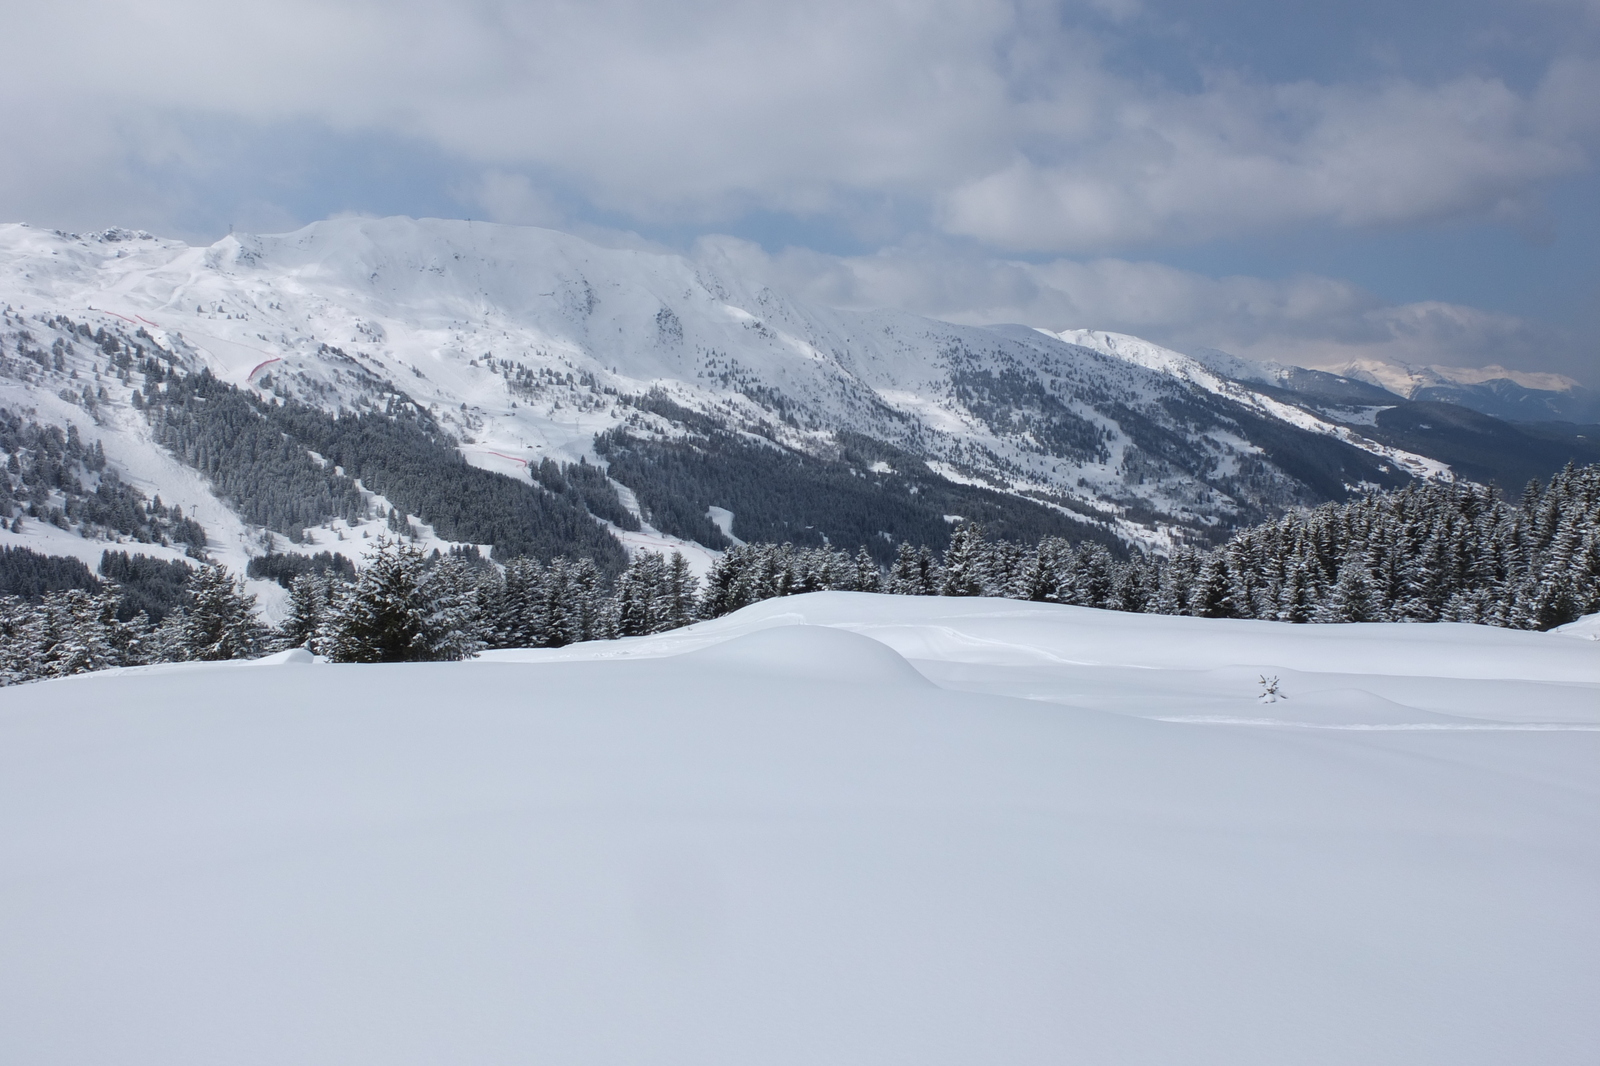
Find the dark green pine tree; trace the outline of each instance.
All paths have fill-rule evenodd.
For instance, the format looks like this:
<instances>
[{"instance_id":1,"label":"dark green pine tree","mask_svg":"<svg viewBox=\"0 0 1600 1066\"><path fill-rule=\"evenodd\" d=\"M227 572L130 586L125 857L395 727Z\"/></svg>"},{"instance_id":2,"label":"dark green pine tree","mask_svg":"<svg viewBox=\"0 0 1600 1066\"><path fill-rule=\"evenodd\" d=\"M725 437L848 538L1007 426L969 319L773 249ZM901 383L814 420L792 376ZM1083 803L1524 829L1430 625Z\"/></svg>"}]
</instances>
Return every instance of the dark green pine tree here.
<instances>
[{"instance_id":1,"label":"dark green pine tree","mask_svg":"<svg viewBox=\"0 0 1600 1066\"><path fill-rule=\"evenodd\" d=\"M1058 557L1066 547L1066 542L1059 538L1049 537L1041 540L1032 551L1027 552L1014 583L1008 594L1014 598L1035 602L1048 602L1056 600L1056 570Z\"/></svg>"},{"instance_id":2,"label":"dark green pine tree","mask_svg":"<svg viewBox=\"0 0 1600 1066\"><path fill-rule=\"evenodd\" d=\"M679 628L693 622L696 616L698 581L685 557L679 551L674 551L666 572L655 607L657 632Z\"/></svg>"},{"instance_id":3,"label":"dark green pine tree","mask_svg":"<svg viewBox=\"0 0 1600 1066\"><path fill-rule=\"evenodd\" d=\"M659 553L640 552L617 579L610 611L612 636L623 637L646 635L656 631L657 605L666 577L666 563Z\"/></svg>"},{"instance_id":4,"label":"dark green pine tree","mask_svg":"<svg viewBox=\"0 0 1600 1066\"><path fill-rule=\"evenodd\" d=\"M1327 596L1314 610L1312 621L1324 623L1369 622L1371 614L1371 588L1365 571L1363 556L1346 556L1339 570L1338 578Z\"/></svg>"},{"instance_id":5,"label":"dark green pine tree","mask_svg":"<svg viewBox=\"0 0 1600 1066\"><path fill-rule=\"evenodd\" d=\"M182 658L197 661L215 661L252 658L262 654L268 630L255 613L256 596L246 593L243 579L236 580L223 566L209 565L200 568L190 580L185 612L175 615L173 642Z\"/></svg>"},{"instance_id":6,"label":"dark green pine tree","mask_svg":"<svg viewBox=\"0 0 1600 1066\"><path fill-rule=\"evenodd\" d=\"M876 593L883 590L883 577L878 563L863 544L854 559L850 590Z\"/></svg>"},{"instance_id":7,"label":"dark green pine tree","mask_svg":"<svg viewBox=\"0 0 1600 1066\"><path fill-rule=\"evenodd\" d=\"M1189 614L1198 617L1213 618L1228 617L1230 613L1228 603L1229 585L1225 562L1218 556L1212 556L1205 560L1190 591L1187 605Z\"/></svg>"},{"instance_id":8,"label":"dark green pine tree","mask_svg":"<svg viewBox=\"0 0 1600 1066\"><path fill-rule=\"evenodd\" d=\"M420 550L408 544L380 536L347 596L343 597L324 652L336 662L360 663L459 660L473 654L481 645L477 638L473 586L447 562L431 567Z\"/></svg>"},{"instance_id":9,"label":"dark green pine tree","mask_svg":"<svg viewBox=\"0 0 1600 1066\"><path fill-rule=\"evenodd\" d=\"M279 645L285 648L304 648L316 654L316 638L325 621L333 597L332 580L324 570L299 574L291 583L287 616L279 627Z\"/></svg>"},{"instance_id":10,"label":"dark green pine tree","mask_svg":"<svg viewBox=\"0 0 1600 1066\"><path fill-rule=\"evenodd\" d=\"M584 558L568 565L566 592L557 609L554 621L566 644L604 638L609 635L606 630L603 578L592 559Z\"/></svg>"},{"instance_id":11,"label":"dark green pine tree","mask_svg":"<svg viewBox=\"0 0 1600 1066\"><path fill-rule=\"evenodd\" d=\"M699 616L706 619L719 617L737 610L754 601L751 594L752 574L757 557L755 546L736 545L725 550L722 556L713 563L707 574L699 605Z\"/></svg>"},{"instance_id":12,"label":"dark green pine tree","mask_svg":"<svg viewBox=\"0 0 1600 1066\"><path fill-rule=\"evenodd\" d=\"M549 636L549 612L544 593L546 582L546 568L534 559L519 557L506 564L500 600L500 613L495 622L495 641L500 647L520 648L545 646Z\"/></svg>"},{"instance_id":13,"label":"dark green pine tree","mask_svg":"<svg viewBox=\"0 0 1600 1066\"><path fill-rule=\"evenodd\" d=\"M982 529L977 523L968 523L959 527L952 536L951 541L943 556L938 593L943 596L974 597L988 594L991 581L990 560Z\"/></svg>"}]
</instances>

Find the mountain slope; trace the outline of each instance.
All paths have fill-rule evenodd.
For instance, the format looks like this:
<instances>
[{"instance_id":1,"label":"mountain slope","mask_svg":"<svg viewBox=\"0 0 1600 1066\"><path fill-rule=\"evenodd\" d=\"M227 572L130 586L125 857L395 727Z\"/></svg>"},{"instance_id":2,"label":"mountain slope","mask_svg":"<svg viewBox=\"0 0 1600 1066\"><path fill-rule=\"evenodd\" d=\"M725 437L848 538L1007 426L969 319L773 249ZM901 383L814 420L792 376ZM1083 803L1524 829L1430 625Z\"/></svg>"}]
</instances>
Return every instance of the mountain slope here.
<instances>
[{"instance_id":1,"label":"mountain slope","mask_svg":"<svg viewBox=\"0 0 1600 1066\"><path fill-rule=\"evenodd\" d=\"M718 545L781 531L800 542L864 538L881 555L901 539L939 540L951 521L981 516L1000 525L1157 545L1218 535L1286 508L1449 473L1446 464L1214 372L1198 361L1127 337L952 325L897 312L852 313L808 305L744 277L712 250L694 258L629 248L606 248L554 230L397 218L333 220L280 236L233 235L206 249L119 230L85 236L0 226L0 297L8 306L0 343L0 405L41 408L106 437L110 461L153 494L166 483L145 473L173 461L134 402L149 386L141 368L152 359L164 375L206 373L259 406L298 404L334 416L413 421L472 466L522 482L548 508L565 496L618 536ZM213 500L202 505L212 537L248 554L261 527L302 535ZM612 487L582 491L540 481L540 461L605 463L626 456ZM872 492L900 494L908 510L897 520L870 503ZM797 469L810 485L876 485L868 494L794 489ZM372 515L347 515L327 527L354 537ZM285 445L326 463L310 436L290 434ZM438 504L401 508L428 526L448 508ZM395 506L375 485L358 486L369 509ZM678 472L671 492L660 479L669 466Z\"/></svg>"}]
</instances>

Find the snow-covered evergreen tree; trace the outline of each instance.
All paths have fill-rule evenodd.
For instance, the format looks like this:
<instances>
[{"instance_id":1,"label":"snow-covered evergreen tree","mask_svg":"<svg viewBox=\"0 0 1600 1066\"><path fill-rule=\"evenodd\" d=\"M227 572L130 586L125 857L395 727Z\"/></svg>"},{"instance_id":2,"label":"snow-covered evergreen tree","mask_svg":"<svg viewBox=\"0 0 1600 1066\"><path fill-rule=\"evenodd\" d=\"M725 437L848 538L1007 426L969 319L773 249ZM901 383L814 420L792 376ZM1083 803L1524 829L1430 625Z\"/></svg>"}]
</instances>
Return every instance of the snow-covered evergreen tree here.
<instances>
[{"instance_id":1,"label":"snow-covered evergreen tree","mask_svg":"<svg viewBox=\"0 0 1600 1066\"><path fill-rule=\"evenodd\" d=\"M546 646L550 632L549 611L544 592L547 579L545 567L534 559L520 557L507 562L500 584L499 612L493 619L492 646L514 648Z\"/></svg>"},{"instance_id":2,"label":"snow-covered evergreen tree","mask_svg":"<svg viewBox=\"0 0 1600 1066\"><path fill-rule=\"evenodd\" d=\"M365 559L356 581L338 605L336 618L326 638L324 653L337 662L385 662L458 660L474 654L482 645L477 633L478 619L470 585L463 588L459 573L445 564L430 567L421 551L407 543L380 536Z\"/></svg>"},{"instance_id":3,"label":"snow-covered evergreen tree","mask_svg":"<svg viewBox=\"0 0 1600 1066\"><path fill-rule=\"evenodd\" d=\"M903 595L936 595L939 585L939 576L934 558L930 550L925 547L919 548L903 541L898 550L886 583L886 592Z\"/></svg>"},{"instance_id":4,"label":"snow-covered evergreen tree","mask_svg":"<svg viewBox=\"0 0 1600 1066\"><path fill-rule=\"evenodd\" d=\"M668 564L665 578L655 608L657 619L657 631L671 630L691 624L696 618L698 582L682 552L674 551Z\"/></svg>"},{"instance_id":5,"label":"snow-covered evergreen tree","mask_svg":"<svg viewBox=\"0 0 1600 1066\"><path fill-rule=\"evenodd\" d=\"M990 555L981 527L975 523L967 523L959 527L952 535L950 543L943 556L937 593L946 596L984 596L990 593L993 582Z\"/></svg>"},{"instance_id":6,"label":"snow-covered evergreen tree","mask_svg":"<svg viewBox=\"0 0 1600 1066\"><path fill-rule=\"evenodd\" d=\"M256 596L246 592L243 579L236 579L221 565L209 565L201 568L190 580L184 611L168 617L169 626L164 624L166 652L177 658L198 661L213 661L251 658L262 654L268 630L255 613Z\"/></svg>"},{"instance_id":7,"label":"snow-covered evergreen tree","mask_svg":"<svg viewBox=\"0 0 1600 1066\"><path fill-rule=\"evenodd\" d=\"M333 579L326 571L314 571L299 575L291 582L287 616L279 627L279 646L286 648L304 648L316 654L316 638L327 619L328 612L334 598Z\"/></svg>"},{"instance_id":8,"label":"snow-covered evergreen tree","mask_svg":"<svg viewBox=\"0 0 1600 1066\"><path fill-rule=\"evenodd\" d=\"M882 592L883 578L880 566L863 544L855 557L850 589L854 591L869 592Z\"/></svg>"},{"instance_id":9,"label":"snow-covered evergreen tree","mask_svg":"<svg viewBox=\"0 0 1600 1066\"><path fill-rule=\"evenodd\" d=\"M23 644L34 677L61 677L121 665L125 662L117 647L115 604L110 598L75 589L45 595L24 635Z\"/></svg>"},{"instance_id":10,"label":"snow-covered evergreen tree","mask_svg":"<svg viewBox=\"0 0 1600 1066\"><path fill-rule=\"evenodd\" d=\"M666 577L666 563L659 553L641 552L633 560L616 582L610 611L612 632L617 637L641 636L657 631L658 615L658 603L663 594Z\"/></svg>"}]
</instances>

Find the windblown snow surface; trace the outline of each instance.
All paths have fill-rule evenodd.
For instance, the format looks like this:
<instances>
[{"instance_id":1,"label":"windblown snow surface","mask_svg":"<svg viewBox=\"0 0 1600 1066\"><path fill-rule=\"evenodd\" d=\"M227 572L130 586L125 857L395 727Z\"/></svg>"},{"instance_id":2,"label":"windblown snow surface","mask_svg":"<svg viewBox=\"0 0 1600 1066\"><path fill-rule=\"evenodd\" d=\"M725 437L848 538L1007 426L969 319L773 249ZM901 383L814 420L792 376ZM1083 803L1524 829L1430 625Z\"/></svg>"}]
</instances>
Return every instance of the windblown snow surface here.
<instances>
[{"instance_id":1,"label":"windblown snow surface","mask_svg":"<svg viewBox=\"0 0 1600 1066\"><path fill-rule=\"evenodd\" d=\"M333 666L294 652L262 663L139 668L0 691L0 1058L19 1064L819 1064L1591 1064L1600 1060L1600 651L1590 629L1540 635L1452 624L1317 626L1126 615L1015 602L824 593L768 602L673 634L550 651L500 652L461 665ZM1260 675L1278 676L1285 701L1259 703Z\"/></svg>"}]
</instances>

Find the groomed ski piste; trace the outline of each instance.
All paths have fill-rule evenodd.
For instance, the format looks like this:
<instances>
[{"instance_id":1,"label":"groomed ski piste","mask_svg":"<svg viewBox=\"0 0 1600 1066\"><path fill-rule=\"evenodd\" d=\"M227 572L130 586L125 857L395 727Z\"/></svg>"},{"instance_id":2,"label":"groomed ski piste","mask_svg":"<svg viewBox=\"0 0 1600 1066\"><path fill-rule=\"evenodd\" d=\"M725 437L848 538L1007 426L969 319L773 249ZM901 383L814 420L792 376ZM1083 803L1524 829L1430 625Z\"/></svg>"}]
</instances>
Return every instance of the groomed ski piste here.
<instances>
[{"instance_id":1,"label":"groomed ski piste","mask_svg":"<svg viewBox=\"0 0 1600 1066\"><path fill-rule=\"evenodd\" d=\"M0 690L0 1055L9 1063L181 1066L480 1064L1218 1064L1588 1065L1600 1057L1600 618L1544 634L1453 624L1305 625L1134 615L1010 601L821 593L766 602L675 633L444 664L325 665L298 651L255 663L151 666Z\"/></svg>"}]
</instances>

